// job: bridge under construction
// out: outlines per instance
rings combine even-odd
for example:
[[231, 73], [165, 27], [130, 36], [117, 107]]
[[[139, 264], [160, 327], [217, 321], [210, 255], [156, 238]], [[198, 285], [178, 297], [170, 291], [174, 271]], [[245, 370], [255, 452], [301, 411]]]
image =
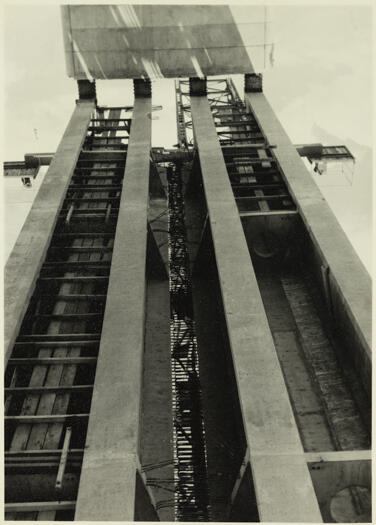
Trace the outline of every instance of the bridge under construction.
[[[222, 6], [200, 6], [200, 13], [188, 6], [157, 6], [160, 19], [152, 16], [153, 6], [136, 6], [119, 16], [116, 30], [110, 25], [106, 10], [117, 6], [64, 6], [62, 13], [69, 75], [77, 79], [78, 97], [71, 117], [5, 268], [5, 516], [6, 520], [326, 522], [370, 522], [371, 454], [371, 280], [300, 157], [263, 93], [263, 78], [243, 56], [241, 40], [232, 50], [214, 62], [218, 28], [208, 24], [218, 16], [217, 25], [236, 26]], [[175, 78], [176, 114], [178, 145], [168, 151], [151, 148], [152, 84], [144, 61], [145, 72], [117, 62], [120, 34], [132, 45], [145, 37], [144, 55], [166, 76]], [[155, 40], [164, 28], [175, 51], [182, 7], [203, 17], [183, 26], [213, 58], [206, 62], [197, 50], [202, 76], [189, 69], [183, 59], [176, 66], [170, 53], [157, 55]], [[99, 104], [95, 78], [133, 77], [134, 105], [108, 108]], [[240, 95], [230, 75], [244, 73], [244, 99]], [[95, 70], [94, 52], [98, 55], [99, 72]], [[334, 154], [352, 156], [346, 149]]]

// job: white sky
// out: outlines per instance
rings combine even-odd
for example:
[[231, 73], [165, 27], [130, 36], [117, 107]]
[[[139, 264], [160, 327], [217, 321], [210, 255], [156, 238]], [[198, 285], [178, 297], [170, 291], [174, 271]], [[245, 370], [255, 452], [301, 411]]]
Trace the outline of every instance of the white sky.
[[[315, 179], [319, 185], [367, 269], [371, 272], [371, 228], [372, 136], [371, 132], [372, 84], [372, 9], [364, 6], [305, 6], [276, 6], [271, 9], [276, 43], [274, 67], [264, 73], [264, 92], [294, 143], [321, 142], [326, 145], [345, 143], [357, 158], [352, 186], [338, 173]], [[59, 6], [55, 5], [15, 5], [7, 5], [4, 10], [5, 132], [5, 160], [22, 160], [25, 152], [54, 152], [72, 111], [77, 94], [76, 82], [66, 76]], [[153, 82], [153, 104], [164, 105], [163, 120], [153, 120], [153, 145], [169, 147], [176, 142], [175, 107], [172, 79]], [[8, 251], [14, 240], [17, 229], [27, 211], [24, 201], [31, 200], [35, 190], [23, 189], [20, 181], [9, 181], [5, 187], [6, 217], [7, 243]], [[97, 81], [98, 100], [100, 104], [132, 104], [133, 90], [130, 81]]]

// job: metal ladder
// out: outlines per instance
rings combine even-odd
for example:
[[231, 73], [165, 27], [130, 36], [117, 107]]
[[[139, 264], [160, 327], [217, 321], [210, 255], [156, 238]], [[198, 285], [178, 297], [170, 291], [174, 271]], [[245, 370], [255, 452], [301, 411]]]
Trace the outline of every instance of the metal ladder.
[[202, 413], [197, 346], [193, 313], [189, 260], [185, 242], [184, 205], [180, 168], [178, 166], [168, 168], [169, 204], [169, 230], [171, 325], [174, 432], [175, 474], [176, 482], [175, 515], [177, 521], [210, 521], [210, 516], [206, 464], [205, 437]]

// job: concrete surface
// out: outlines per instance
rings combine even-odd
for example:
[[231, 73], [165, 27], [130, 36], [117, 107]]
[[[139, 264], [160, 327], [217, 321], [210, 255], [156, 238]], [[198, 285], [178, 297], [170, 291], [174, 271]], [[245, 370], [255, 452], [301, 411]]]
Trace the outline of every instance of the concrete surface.
[[317, 312], [308, 286], [309, 276], [295, 272], [281, 276], [282, 287], [295, 322], [305, 363], [309, 366], [311, 376], [325, 408], [326, 417], [331, 429], [336, 447], [342, 450], [365, 449], [370, 447], [370, 437], [363, 422], [361, 414], [352, 394], [353, 384], [349, 385], [347, 379], [335, 353], [333, 345]]
[[329, 267], [329, 281], [336, 317], [341, 326], [350, 331], [347, 335], [353, 340], [353, 359], [358, 372], [370, 391], [372, 308], [371, 290], [372, 286], [371, 279], [365, 269], [338, 222], [306, 168], [263, 93], [246, 93], [245, 98], [246, 105], [253, 113], [262, 131], [267, 137], [270, 144], [276, 145], [273, 151], [281, 169], [283, 176], [322, 263]]
[[151, 137], [151, 98], [136, 98], [132, 118], [132, 124], [112, 260], [108, 291], [87, 438], [75, 515], [75, 520], [133, 521], [135, 513], [136, 485], [136, 472], [139, 467], [139, 424], [144, 347], [145, 307], [146, 279], [147, 217]]
[[293, 315], [283, 290], [279, 276], [271, 274], [266, 276], [257, 275], [258, 283], [279, 359], [291, 400], [304, 449], [308, 451], [335, 450], [332, 436], [326, 420], [324, 408], [319, 396], [302, 350], [301, 343]]
[[264, 43], [266, 35], [264, 20], [265, 12], [258, 6], [237, 7], [236, 13], [232, 7], [223, 5], [107, 5], [74, 6], [62, 6], [62, 13], [64, 44], [68, 76], [78, 79], [91, 78], [101, 79], [108, 78], [139, 78], [143, 76], [151, 78], [187, 76], [194, 77], [208, 75], [243, 73], [253, 71], [252, 64], [259, 62], [263, 68]]
[[[147, 468], [145, 475], [152, 485], [149, 489], [153, 494], [154, 499], [157, 504], [173, 498], [171, 481], [174, 477], [173, 454], [173, 425], [172, 406], [170, 332], [170, 309], [169, 282], [166, 275], [165, 280], [147, 278], [145, 338], [145, 346], [142, 389], [142, 400], [140, 440], [140, 463]], [[172, 505], [158, 509], [159, 521], [174, 521], [174, 506]], [[158, 483], [152, 483], [153, 479], [158, 479]], [[149, 267], [149, 258], [147, 264]]]
[[251, 262], [243, 230], [226, 169], [213, 120], [206, 97], [191, 97], [191, 106], [194, 131], [199, 153], [205, 193], [229, 338], [233, 359], [244, 423], [248, 441], [251, 467], [260, 521], [321, 522], [322, 520], [286, 389]]
[[94, 102], [77, 102], [75, 109], [42, 184], [35, 199], [11, 254], [8, 259], [5, 269], [5, 310], [4, 329], [5, 367], [9, 358], [22, 321], [32, 294], [52, 236], [62, 204], [82, 146], [94, 107]]

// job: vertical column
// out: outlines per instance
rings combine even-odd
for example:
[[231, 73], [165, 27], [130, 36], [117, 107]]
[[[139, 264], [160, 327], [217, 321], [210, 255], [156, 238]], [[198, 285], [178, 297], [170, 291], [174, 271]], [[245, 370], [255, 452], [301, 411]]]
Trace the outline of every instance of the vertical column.
[[77, 100], [75, 109], [45, 177], [36, 197], [5, 268], [5, 364], [7, 363], [30, 299], [34, 290], [36, 281], [42, 264], [44, 260], [59, 213], [84, 140], [94, 106], [94, 99]]
[[[191, 83], [191, 109], [196, 142], [198, 150], [223, 303], [225, 316], [242, 410], [244, 427], [248, 440], [249, 455], [260, 521], [322, 522], [321, 517], [282, 374], [249, 254], [245, 237], [229, 180], [207, 98], [202, 95], [205, 91], [201, 82]], [[236, 500], [236, 486], [232, 496]]]
[[119, 212], [109, 282], [89, 424], [75, 515], [75, 519], [81, 521], [101, 520], [106, 521], [131, 521], [135, 520], [136, 486], [140, 487], [139, 464], [139, 418], [144, 340], [147, 231], [147, 218], [151, 137], [151, 95], [150, 82], [135, 81], [135, 101]]
[[291, 142], [262, 91], [262, 83], [260, 75], [250, 74], [245, 76], [245, 103], [254, 116], [270, 144], [275, 145], [273, 152], [278, 162], [289, 190], [295, 201], [301, 217], [309, 233], [321, 262], [329, 271], [328, 280], [324, 282], [324, 286], [330, 285], [337, 321], [341, 321], [341, 329], [356, 343], [351, 343], [353, 353], [355, 366], [369, 393], [371, 389], [371, 351], [372, 313], [371, 280], [337, 220], [305, 166], [295, 147]]

